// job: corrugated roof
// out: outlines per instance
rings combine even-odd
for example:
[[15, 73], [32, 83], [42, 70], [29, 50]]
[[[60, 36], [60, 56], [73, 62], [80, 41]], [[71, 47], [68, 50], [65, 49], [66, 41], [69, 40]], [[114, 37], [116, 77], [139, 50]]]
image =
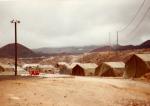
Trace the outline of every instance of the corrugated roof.
[[150, 54], [135, 54], [135, 55], [145, 61], [150, 61]]
[[113, 68], [125, 68], [125, 63], [121, 62], [104, 62], [104, 64], [108, 65]]

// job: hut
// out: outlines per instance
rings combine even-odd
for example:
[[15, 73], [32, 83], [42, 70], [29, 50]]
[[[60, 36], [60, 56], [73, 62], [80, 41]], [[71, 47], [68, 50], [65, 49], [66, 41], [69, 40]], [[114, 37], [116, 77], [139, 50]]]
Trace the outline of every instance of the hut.
[[131, 56], [130, 57], [126, 62], [126, 66], [125, 64], [126, 69], [123, 76], [125, 77], [123, 78], [133, 78], [134, 77], [135, 78], [140, 77], [145, 74], [150, 72], [150, 54], [134, 54]]
[[76, 63], [76, 64], [72, 69], [72, 75], [83, 76], [93, 76], [96, 68], [98, 66], [94, 63]]
[[125, 64], [122, 62], [104, 62], [98, 66], [95, 71], [95, 75], [97, 76], [110, 77], [117, 77], [122, 76], [125, 69]]

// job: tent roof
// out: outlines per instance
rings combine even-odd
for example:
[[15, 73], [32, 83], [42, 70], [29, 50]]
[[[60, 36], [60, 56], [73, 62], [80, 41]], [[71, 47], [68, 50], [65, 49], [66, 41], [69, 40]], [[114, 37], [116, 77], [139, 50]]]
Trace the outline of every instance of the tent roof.
[[89, 69], [94, 68], [98, 67], [97, 66], [97, 64], [93, 63], [79, 63], [77, 62], [69, 64], [64, 62], [60, 62], [57, 64], [61, 65], [59, 64], [63, 65], [68, 66], [66, 67], [72, 69], [73, 68], [77, 65], [81, 66], [84, 70], [85, 69], [91, 68]]
[[125, 63], [121, 62], [104, 62], [104, 64], [108, 65], [113, 68], [125, 68]]
[[24, 63], [23, 68], [30, 67], [36, 67], [40, 65], [38, 64], [25, 64]]
[[80, 64], [82, 63], [74, 62], [76, 63], [72, 63], [69, 65], [69, 69], [70, 67], [71, 69], [75, 67], [75, 66]]
[[136, 56], [142, 59], [142, 60], [147, 62], [150, 61], [150, 54], [135, 54]]
[[54, 68], [54, 66], [50, 65], [39, 65], [40, 68]]
[[68, 66], [70, 64], [66, 62], [59, 62], [56, 64], [60, 65], [64, 65]]
[[97, 67], [98, 65], [94, 63], [78, 63], [78, 65], [82, 67], [84, 69], [93, 69]]

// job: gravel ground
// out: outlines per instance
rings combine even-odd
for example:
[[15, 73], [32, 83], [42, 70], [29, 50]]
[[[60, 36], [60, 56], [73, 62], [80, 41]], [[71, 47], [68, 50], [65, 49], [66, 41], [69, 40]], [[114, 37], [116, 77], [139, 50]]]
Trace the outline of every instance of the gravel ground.
[[148, 83], [136, 81], [120, 79], [108, 78], [102, 78], [80, 77], [56, 78], [28, 77], [22, 77], [4, 76], [0, 76], [0, 106], [150, 106], [150, 84]]

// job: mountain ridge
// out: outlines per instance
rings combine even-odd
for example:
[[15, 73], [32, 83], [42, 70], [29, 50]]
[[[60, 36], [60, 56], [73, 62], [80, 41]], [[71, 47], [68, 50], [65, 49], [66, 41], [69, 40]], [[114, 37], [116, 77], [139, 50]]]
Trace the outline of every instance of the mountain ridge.
[[[21, 58], [39, 57], [44, 56], [46, 57], [49, 56], [68, 55], [75, 55], [92, 52], [103, 52], [111, 50], [111, 51], [120, 50], [118, 51], [126, 50], [139, 49], [143, 49], [150, 48], [150, 40], [148, 40], [144, 42], [139, 45], [133, 46], [135, 45], [120, 45], [111, 47], [109, 46], [96, 46], [98, 45], [94, 46], [94, 45], [89, 46], [73, 47], [51, 48], [45, 47], [47, 48], [31, 49], [30, 49], [25, 46], [21, 44], [17, 44], [18, 48], [18, 57]], [[10, 43], [12, 44], [8, 44], [0, 48], [0, 57], [13, 58], [14, 56], [14, 50], [15, 46], [14, 43]]]
[[136, 45], [120, 45], [116, 46], [116, 45], [112, 47], [110, 46], [105, 46], [97, 48], [89, 52], [102, 52], [112, 50], [113, 51], [118, 50], [122, 51], [120, 50], [126, 50], [139, 49], [143, 49], [150, 48], [150, 40], [148, 40], [144, 42], [139, 45], [134, 46]]
[[42, 53], [51, 54], [80, 54], [90, 52], [102, 52], [112, 50], [112, 51], [119, 50], [126, 50], [139, 49], [146, 48], [150, 48], [150, 40], [148, 40], [138, 45], [118, 45], [118, 48], [116, 45], [112, 47], [108, 46], [109, 45], [103, 46], [105, 45], [101, 46], [96, 45], [76, 47], [75, 46], [69, 47], [55, 47], [57, 48], [53, 47], [45, 47], [36, 49], [32, 49], [33, 51], [38, 53], [38, 52]]

